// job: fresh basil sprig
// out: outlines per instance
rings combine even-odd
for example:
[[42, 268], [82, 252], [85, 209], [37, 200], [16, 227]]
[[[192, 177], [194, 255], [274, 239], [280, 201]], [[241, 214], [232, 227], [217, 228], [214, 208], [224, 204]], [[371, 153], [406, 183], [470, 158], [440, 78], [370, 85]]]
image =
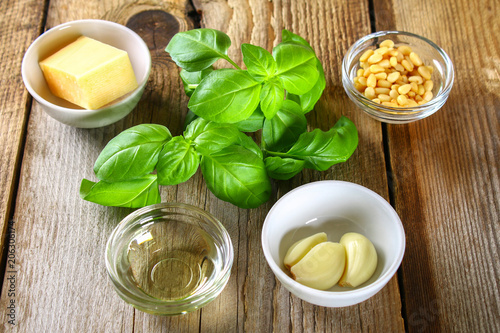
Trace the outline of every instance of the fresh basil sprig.
[[[172, 59], [182, 68], [181, 75], [186, 93], [191, 97], [188, 106], [197, 116], [220, 123], [236, 123], [248, 119], [259, 105], [266, 119], [272, 119], [281, 107], [287, 93], [300, 105], [304, 113], [311, 111], [325, 89], [325, 78], [323, 68], [311, 46], [301, 37], [283, 29], [283, 42], [274, 47], [271, 53], [261, 47], [245, 43], [240, 47], [247, 70], [243, 70], [231, 60], [227, 54], [230, 43], [229, 37], [222, 32], [210, 29], [197, 29], [176, 34], [166, 48]], [[236, 69], [221, 69], [211, 71], [211, 65], [218, 59], [224, 59], [233, 65]]]
[[[124, 131], [110, 141], [98, 158], [98, 161], [105, 160], [112, 150], [114, 156], [122, 154], [131, 157], [129, 161], [114, 159], [116, 163], [109, 167], [111, 174], [119, 175], [117, 182], [103, 179], [96, 183], [83, 179], [80, 190], [80, 195], [83, 199], [103, 205], [136, 208], [161, 202], [158, 185], [176, 185], [186, 181], [193, 176], [200, 166], [208, 187], [217, 197], [243, 208], [255, 208], [268, 200], [271, 192], [271, 187], [264, 163], [262, 151], [254, 141], [231, 124], [219, 124], [199, 118], [190, 123], [183, 134], [164, 141], [154, 150], [150, 150], [150, 156], [141, 156], [144, 160], [155, 161], [152, 169], [148, 167], [140, 177], [128, 172], [131, 166], [141, 163], [128, 153], [130, 142], [136, 142], [139, 135], [148, 143], [147, 136], [159, 132], [171, 134], [167, 128], [160, 125], [142, 124]], [[100, 173], [96, 172], [96, 176], [100, 179]], [[156, 170], [156, 174], [151, 174], [152, 170]], [[151, 132], [152, 126], [157, 131]]]
[[[160, 202], [159, 185], [175, 185], [187, 181], [200, 169], [209, 190], [221, 199], [243, 208], [255, 208], [269, 199], [271, 191], [270, 177], [279, 180], [289, 179], [306, 168], [323, 171], [337, 163], [346, 161], [356, 149], [358, 142], [357, 128], [348, 118], [342, 116], [330, 131], [313, 130], [307, 133], [306, 113], [312, 110], [324, 90], [326, 81], [322, 65], [307, 41], [284, 29], [281, 42], [270, 52], [260, 47], [249, 44], [242, 44], [243, 61], [247, 68], [243, 70], [226, 55], [232, 41], [222, 32], [210, 29], [198, 29], [179, 33], [173, 37], [166, 50], [182, 69], [180, 73], [185, 93], [190, 96], [183, 134], [173, 137], [168, 129], [162, 125], [144, 124], [127, 129], [109, 142], [96, 161], [94, 169], [98, 183], [82, 179], [80, 194], [83, 199], [103, 205], [136, 208]], [[224, 59], [236, 68], [215, 70], [212, 66], [219, 59]], [[243, 132], [261, 131], [261, 146]]]

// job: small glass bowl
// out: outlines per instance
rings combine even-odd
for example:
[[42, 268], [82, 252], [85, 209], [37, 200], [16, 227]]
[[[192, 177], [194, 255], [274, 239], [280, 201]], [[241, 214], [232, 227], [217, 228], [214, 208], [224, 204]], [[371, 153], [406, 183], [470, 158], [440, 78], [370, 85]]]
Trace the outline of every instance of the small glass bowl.
[[175, 315], [184, 314], [201, 308], [217, 297], [228, 282], [233, 261], [233, 246], [228, 233], [221, 223], [210, 214], [196, 207], [179, 203], [162, 203], [137, 210], [121, 221], [112, 233], [108, 241], [106, 251], [106, 266], [110, 277], [119, 296], [134, 307], [145, 312], [158, 315]]
[[[372, 117], [382, 122], [397, 124], [407, 123], [425, 118], [439, 110], [445, 103], [450, 93], [454, 79], [454, 72], [453, 65], [448, 55], [441, 48], [431, 41], [425, 38], [412, 33], [399, 31], [381, 31], [366, 36], [360, 39], [351, 46], [344, 57], [342, 65], [342, 80], [345, 91], [351, 100], [361, 109]], [[434, 67], [434, 72], [432, 75], [434, 86], [432, 91], [434, 98], [425, 104], [414, 107], [390, 107], [379, 104], [368, 99], [354, 87], [354, 78], [358, 69], [360, 68], [359, 59], [366, 50], [378, 48], [378, 44], [387, 39], [393, 40], [396, 46], [407, 45], [411, 47], [413, 51], [419, 55], [425, 65], [430, 65]]]

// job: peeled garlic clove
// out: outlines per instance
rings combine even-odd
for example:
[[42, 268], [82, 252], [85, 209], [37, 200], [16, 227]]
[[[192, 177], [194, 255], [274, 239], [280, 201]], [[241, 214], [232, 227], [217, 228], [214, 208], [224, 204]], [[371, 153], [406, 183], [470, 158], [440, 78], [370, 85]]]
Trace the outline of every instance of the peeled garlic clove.
[[298, 241], [291, 246], [287, 252], [284, 259], [284, 264], [287, 269], [294, 265], [302, 259], [312, 248], [320, 243], [327, 241], [327, 237], [326, 233], [322, 232], [313, 235], [304, 239]]
[[310, 250], [298, 263], [292, 266], [290, 270], [293, 278], [298, 282], [309, 287], [322, 290], [328, 289], [335, 285], [338, 282], [344, 271], [346, 256], [344, 246], [338, 243], [328, 242], [321, 242]]
[[347, 258], [346, 263], [345, 271], [338, 284], [342, 287], [356, 287], [367, 281], [373, 274], [377, 266], [377, 254], [374, 246], [368, 238], [358, 233], [346, 233], [341, 238], [340, 242], [345, 248]]

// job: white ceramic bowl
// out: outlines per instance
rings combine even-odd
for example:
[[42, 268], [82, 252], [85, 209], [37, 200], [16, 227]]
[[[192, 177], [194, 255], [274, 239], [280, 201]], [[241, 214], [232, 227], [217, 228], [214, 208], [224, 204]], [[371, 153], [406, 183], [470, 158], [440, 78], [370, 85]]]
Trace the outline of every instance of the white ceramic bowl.
[[[264, 222], [262, 233], [262, 244], [265, 257], [274, 274], [289, 291], [298, 297], [310, 303], [327, 307], [343, 307], [353, 305], [366, 300], [381, 290], [395, 274], [403, 258], [405, 247], [405, 235], [403, 226], [396, 212], [387, 201], [374, 192], [360, 185], [342, 181], [318, 181], [301, 186], [291, 191], [278, 200], [269, 212]], [[326, 291], [317, 290], [298, 283], [289, 276], [283, 264], [283, 259], [288, 248], [295, 242], [318, 232], [326, 232], [329, 241], [338, 242], [343, 234], [349, 232], [358, 232], [369, 238], [376, 248], [378, 259], [377, 269], [372, 277], [365, 283], [355, 288], [342, 288], [337, 285]]]
[[[31, 45], [25, 54], [22, 64], [22, 75], [24, 83], [30, 93], [50, 116], [63, 123], [72, 126], [84, 128], [94, 128], [109, 125], [123, 118], [134, 109], [141, 97], [149, 77], [151, 66], [151, 56], [147, 46], [140, 36], [125, 26], [109, 21], [88, 19], [68, 22], [55, 27], [40, 35]], [[43, 59], [82, 35], [89, 37], [123, 50], [128, 53], [139, 87], [124, 97], [97, 110], [86, 110], [53, 95], [50, 91], [38, 63]]]

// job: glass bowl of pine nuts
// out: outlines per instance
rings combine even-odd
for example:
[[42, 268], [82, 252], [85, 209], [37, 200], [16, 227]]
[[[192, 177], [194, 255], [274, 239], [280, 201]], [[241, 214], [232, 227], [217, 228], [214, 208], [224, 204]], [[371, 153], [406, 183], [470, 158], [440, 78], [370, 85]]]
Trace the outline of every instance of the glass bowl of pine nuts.
[[430, 40], [412, 33], [397, 31], [382, 31], [365, 36], [353, 44], [347, 52], [342, 62], [342, 80], [345, 91], [353, 102], [370, 116], [382, 122], [397, 124], [407, 123], [425, 118], [439, 110], [445, 103], [450, 93], [454, 79], [454, 71], [452, 62], [446, 52]]

